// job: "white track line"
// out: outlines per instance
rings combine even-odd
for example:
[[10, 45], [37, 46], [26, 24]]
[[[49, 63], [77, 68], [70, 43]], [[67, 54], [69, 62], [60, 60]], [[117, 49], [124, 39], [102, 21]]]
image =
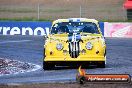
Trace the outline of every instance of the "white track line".
[[19, 40], [17, 41], [4, 41], [0, 42], [0, 44], [11, 43], [15, 43], [24, 42], [28, 42], [33, 40]]

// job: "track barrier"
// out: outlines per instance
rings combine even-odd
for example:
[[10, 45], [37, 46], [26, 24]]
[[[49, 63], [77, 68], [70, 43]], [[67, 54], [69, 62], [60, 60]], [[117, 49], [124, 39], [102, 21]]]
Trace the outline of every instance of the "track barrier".
[[[0, 35], [35, 35], [33, 36], [38, 35], [36, 36], [41, 35], [39, 36], [48, 35], [49, 33], [49, 31], [51, 27], [52, 23], [50, 22], [33, 22], [21, 21], [23, 22], [19, 21], [0, 21]], [[105, 38], [106, 37], [119, 37], [132, 38], [132, 23], [124, 22], [125, 23], [121, 22], [99, 22], [99, 25], [101, 29], [101, 31]]]

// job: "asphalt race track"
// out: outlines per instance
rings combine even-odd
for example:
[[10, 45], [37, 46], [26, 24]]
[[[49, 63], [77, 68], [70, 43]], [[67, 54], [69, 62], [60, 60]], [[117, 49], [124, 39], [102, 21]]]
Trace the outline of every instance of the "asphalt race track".
[[[12, 60], [16, 60], [33, 64], [39, 65], [41, 68], [35, 71], [28, 72], [16, 74], [4, 75], [0, 76], [0, 84], [4, 84], [9, 83], [7, 84], [22, 83], [39, 83], [58, 82], [73, 82], [75, 81], [77, 72], [78, 72], [77, 69], [63, 69], [59, 70], [45, 71], [42, 69], [43, 59], [43, 48], [44, 40], [42, 36], [2, 36], [1, 34], [0, 39], [0, 58], [3, 58]], [[97, 68], [87, 69], [87, 73], [90, 74], [94, 73], [95, 74], [109, 74], [113, 73], [118, 74], [128, 74], [132, 75], [132, 39], [124, 38], [106, 38], [107, 48], [107, 64], [106, 68]]]

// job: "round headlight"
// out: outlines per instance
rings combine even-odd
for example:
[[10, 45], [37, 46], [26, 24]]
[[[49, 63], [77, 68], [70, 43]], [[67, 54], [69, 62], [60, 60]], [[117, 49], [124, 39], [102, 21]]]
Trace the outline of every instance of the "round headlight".
[[57, 50], [62, 50], [63, 49], [63, 45], [60, 43], [59, 42], [56, 46]]
[[86, 45], [86, 49], [91, 50], [93, 46], [91, 43], [92, 42], [87, 42]]

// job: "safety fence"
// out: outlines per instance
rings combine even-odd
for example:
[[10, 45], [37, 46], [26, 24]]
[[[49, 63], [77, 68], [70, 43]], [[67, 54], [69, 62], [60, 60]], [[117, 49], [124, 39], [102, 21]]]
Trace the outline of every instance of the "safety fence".
[[54, 20], [60, 18], [75, 18], [80, 17], [93, 19], [93, 18], [98, 20], [101, 21], [127, 21], [127, 13], [126, 9], [123, 8], [123, 2], [124, 4], [125, 0], [30, 0], [30, 2], [27, 0], [11, 0], [11, 2], [8, 1], [8, 0], [4, 0], [0, 2], [0, 19], [4, 20], [8, 19], [9, 20]]

